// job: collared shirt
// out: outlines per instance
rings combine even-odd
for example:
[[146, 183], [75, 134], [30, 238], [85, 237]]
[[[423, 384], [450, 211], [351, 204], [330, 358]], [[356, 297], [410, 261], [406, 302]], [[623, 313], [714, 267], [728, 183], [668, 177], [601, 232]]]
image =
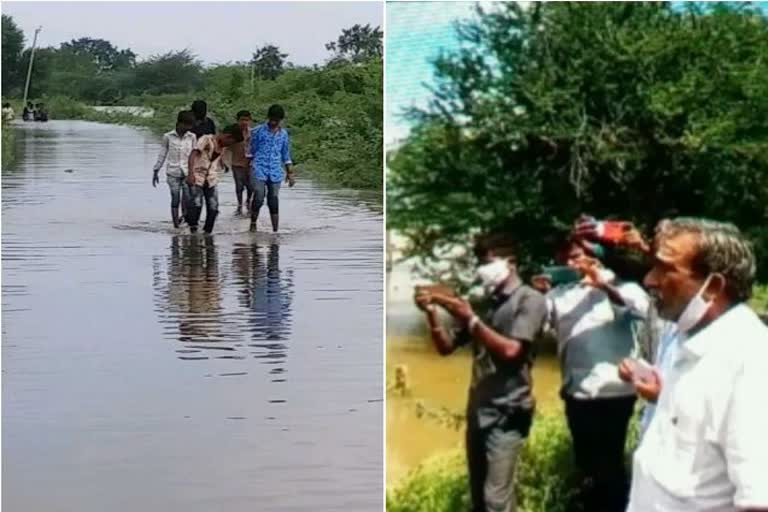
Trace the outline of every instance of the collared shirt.
[[282, 126], [274, 133], [266, 122], [255, 128], [251, 133], [250, 152], [252, 158], [251, 171], [256, 180], [269, 181], [276, 183], [281, 183], [284, 177], [283, 166], [291, 163], [288, 132]]
[[[664, 321], [660, 321], [660, 326], [659, 341], [656, 354], [654, 360], [654, 365], [658, 372], [663, 382], [668, 374], [677, 355], [679, 344], [679, 332], [675, 323]], [[651, 402], [645, 402], [640, 420], [640, 432], [642, 436], [647, 429], [655, 413], [656, 404]]]
[[636, 318], [645, 314], [648, 307], [647, 293], [636, 283], [618, 283], [614, 285], [627, 305], [622, 307], [613, 304], [605, 292], [597, 288], [579, 283], [557, 286], [546, 295], [550, 318], [549, 323], [554, 329], [558, 342], [562, 381], [562, 394], [578, 398], [616, 397], [635, 395], [632, 384], [623, 382], [618, 375], [618, 365], [622, 359], [631, 355], [636, 347], [633, 323]]
[[2, 120], [5, 121], [10, 121], [14, 120], [15, 116], [15, 113], [12, 107], [6, 107], [2, 109]]
[[455, 342], [457, 346], [471, 343], [473, 352], [473, 365], [467, 412], [468, 417], [482, 429], [506, 420], [507, 426], [522, 429], [526, 436], [531, 413], [534, 407], [531, 372], [533, 361], [532, 343], [541, 331], [546, 317], [546, 306], [544, 298], [540, 293], [518, 281], [502, 292], [492, 297], [485, 320], [488, 326], [501, 335], [521, 341], [523, 345], [521, 353], [512, 360], [504, 360], [488, 350], [485, 345], [473, 339], [467, 327], [456, 333]]
[[176, 131], [172, 130], [164, 134], [161, 145], [161, 149], [154, 167], [154, 171], [159, 171], [167, 159], [166, 168], [166, 175], [174, 177], [182, 177], [188, 175], [188, 162], [189, 156], [196, 144], [196, 138], [194, 134], [190, 132], [186, 132], [181, 138]]
[[764, 392], [768, 387], [768, 329], [751, 309], [744, 305], [737, 305], [690, 338], [681, 341], [676, 355], [663, 383], [655, 414], [634, 456], [632, 488], [628, 512], [735, 512], [743, 509], [768, 507], [768, 408]]
[[[198, 186], [203, 186], [206, 182], [210, 187], [214, 187], [218, 182], [218, 177], [222, 167], [223, 161], [221, 153], [217, 154], [217, 147], [214, 135], [205, 135], [198, 139], [194, 149], [199, 151], [200, 155], [196, 162], [195, 168], [191, 170], [193, 174], [195, 182], [194, 184]], [[227, 151], [220, 148], [219, 151]]]

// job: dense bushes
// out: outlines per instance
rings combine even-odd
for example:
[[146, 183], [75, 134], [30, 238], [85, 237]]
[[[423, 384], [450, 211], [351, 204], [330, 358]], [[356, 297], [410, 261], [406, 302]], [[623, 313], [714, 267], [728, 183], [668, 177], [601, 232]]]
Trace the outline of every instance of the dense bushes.
[[497, 3], [459, 27], [460, 50], [435, 60], [436, 92], [429, 108], [412, 114], [414, 129], [409, 139], [388, 158], [387, 223], [412, 241], [410, 254], [435, 261], [435, 249], [448, 242], [464, 245], [471, 230], [509, 230], [518, 237], [522, 261], [541, 264], [552, 257], [556, 243], [580, 212], [631, 220], [647, 230], [664, 216], [696, 215], [734, 222], [755, 241], [761, 281], [768, 279], [768, 234], [765, 205], [768, 201], [768, 65], [768, 16], [751, 6], [735, 3], [612, 2], [531, 3], [527, 8], [516, 2]]

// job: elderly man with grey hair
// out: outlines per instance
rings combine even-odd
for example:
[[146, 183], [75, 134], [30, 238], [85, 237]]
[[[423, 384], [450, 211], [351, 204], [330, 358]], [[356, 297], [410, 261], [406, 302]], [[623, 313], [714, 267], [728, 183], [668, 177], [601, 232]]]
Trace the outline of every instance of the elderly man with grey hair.
[[634, 456], [632, 486], [628, 512], [768, 512], [768, 408], [764, 394], [768, 386], [768, 329], [745, 303], [750, 296], [755, 273], [755, 260], [751, 246], [734, 225], [698, 219], [679, 218], [663, 222], [657, 231], [651, 250], [653, 265], [644, 282], [656, 300], [660, 317], [677, 323], [679, 334], [673, 359], [662, 374], [650, 372], [648, 384], [659, 390], [655, 413]]

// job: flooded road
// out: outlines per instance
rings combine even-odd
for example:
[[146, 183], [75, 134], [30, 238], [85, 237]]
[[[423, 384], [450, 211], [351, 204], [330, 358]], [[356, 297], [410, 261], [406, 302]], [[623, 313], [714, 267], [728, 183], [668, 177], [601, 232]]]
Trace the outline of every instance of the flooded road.
[[[464, 436], [463, 427], [457, 428], [444, 420], [446, 411], [464, 413], [471, 373], [471, 354], [469, 348], [461, 349], [446, 358], [438, 355], [431, 344], [423, 317], [412, 303], [412, 278], [407, 265], [400, 264], [387, 277], [387, 292], [386, 358], [388, 390], [387, 396], [386, 467], [387, 486], [394, 484], [419, 464], [431, 457], [463, 445]], [[560, 376], [557, 357], [541, 349], [533, 368], [533, 390], [539, 412], [561, 407], [559, 396]], [[405, 369], [410, 393], [406, 396], [399, 396], [392, 388], [398, 367]], [[437, 413], [437, 417], [430, 417], [430, 413]]]
[[103, 511], [174, 510], [197, 511], [307, 510], [382, 510], [382, 213], [375, 196], [324, 189], [300, 175], [297, 187], [281, 192], [281, 235], [248, 234], [248, 219], [234, 218], [235, 198], [231, 175], [225, 175], [219, 192], [221, 211], [212, 238], [173, 234], [168, 213], [169, 198], [164, 179], [156, 190], [151, 187], [151, 171], [158, 149], [158, 137], [133, 128], [81, 122], [56, 121], [16, 126], [16, 165], [2, 172], [3, 508], [9, 511]]

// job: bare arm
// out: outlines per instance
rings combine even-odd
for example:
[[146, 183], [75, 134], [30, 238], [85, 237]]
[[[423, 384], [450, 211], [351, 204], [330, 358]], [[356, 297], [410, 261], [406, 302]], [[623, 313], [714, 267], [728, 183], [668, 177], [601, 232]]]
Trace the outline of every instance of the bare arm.
[[190, 184], [193, 183], [194, 177], [194, 171], [197, 161], [200, 157], [201, 151], [195, 147], [190, 154], [188, 161], [188, 173], [187, 177]]
[[164, 135], [162, 140], [161, 147], [157, 160], [153, 169], [154, 172], [158, 172], [162, 167], [166, 159], [169, 149], [169, 139], [167, 135]]

